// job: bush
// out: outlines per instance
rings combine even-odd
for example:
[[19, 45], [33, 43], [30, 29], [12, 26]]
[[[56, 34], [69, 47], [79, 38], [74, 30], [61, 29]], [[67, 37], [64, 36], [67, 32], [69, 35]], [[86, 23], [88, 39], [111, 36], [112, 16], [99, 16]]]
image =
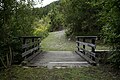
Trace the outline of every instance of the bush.
[[40, 20], [38, 22], [34, 22], [34, 30], [33, 34], [36, 36], [41, 36], [42, 38], [46, 38], [44, 37], [48, 36], [48, 31], [50, 27], [50, 23], [49, 25], [50, 20], [48, 16], [47, 16], [45, 17], [44, 17]]
[[120, 8], [119, 4], [120, 6], [120, 1], [118, 0], [110, 0], [106, 1], [103, 1], [103, 8], [100, 14], [101, 14], [101, 19], [100, 17], [101, 22], [105, 25], [102, 27], [102, 33], [104, 40], [105, 38], [106, 43], [111, 45], [113, 49], [113, 52], [111, 54], [109, 59], [113, 66], [117, 68], [120, 68], [120, 50], [119, 52], [120, 48]]

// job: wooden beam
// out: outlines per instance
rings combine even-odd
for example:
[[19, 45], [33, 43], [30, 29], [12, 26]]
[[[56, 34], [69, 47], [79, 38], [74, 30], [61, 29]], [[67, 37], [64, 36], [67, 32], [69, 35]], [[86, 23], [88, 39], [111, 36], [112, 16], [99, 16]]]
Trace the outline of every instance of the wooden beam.
[[88, 53], [89, 53], [89, 55], [95, 58], [96, 57], [95, 54], [96, 53], [94, 53], [82, 48], [79, 48], [82, 50]]
[[22, 45], [22, 49], [27, 48], [40, 43], [40, 41], [34, 41], [36, 42], [27, 43], [29, 44], [24, 44]]
[[97, 39], [97, 36], [76, 36], [76, 38], [79, 38], [84, 39], [82, 38], [89, 39]]
[[43, 38], [40, 36], [20, 36], [22, 37], [17, 37], [20, 38]]
[[[77, 46], [81, 46], [80, 45], [78, 42], [77, 45]], [[79, 47], [78, 47], [78, 51], [80, 51]], [[79, 41], [80, 41], [78, 37], [77, 39]]]
[[85, 45], [91, 47], [96, 48], [96, 45], [94, 44], [84, 42], [76, 41], [76, 43], [79, 43], [81, 45]]
[[85, 55], [78, 51], [75, 51], [77, 54], [83, 58], [89, 63], [94, 66], [98, 65], [96, 63], [96, 62], [91, 59]]
[[41, 53], [41, 51], [39, 51], [35, 53], [29, 57], [25, 59], [25, 61], [29, 61], [36, 57], [37, 55]]
[[22, 52], [22, 57], [24, 57], [29, 54], [38, 49], [39, 47], [38, 46], [36, 47], [24, 52], [23, 54]]

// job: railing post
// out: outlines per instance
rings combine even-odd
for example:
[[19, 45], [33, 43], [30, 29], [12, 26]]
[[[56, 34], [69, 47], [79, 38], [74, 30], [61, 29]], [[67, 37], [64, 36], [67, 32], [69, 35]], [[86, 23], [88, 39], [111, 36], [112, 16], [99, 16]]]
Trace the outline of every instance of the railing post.
[[[79, 47], [80, 45], [81, 44], [77, 43], [78, 51], [80, 51]], [[77, 41], [80, 41], [80, 39], [81, 38], [77, 37]]]
[[[26, 38], [23, 38], [23, 44], [26, 44]], [[26, 50], [26, 48], [24, 48], [23, 51], [24, 53]], [[26, 59], [26, 58], [27, 57], [23, 58]]]
[[[85, 38], [83, 38], [83, 42], [85, 42]], [[83, 45], [83, 49], [85, 49], [85, 45]], [[85, 54], [85, 51], [83, 51], [83, 54]]]
[[[96, 48], [92, 47], [92, 52], [95, 53], [95, 49]], [[95, 44], [95, 39], [92, 39], [92, 44]], [[95, 57], [91, 57], [93, 58], [91, 59], [95, 61]]]
[[[95, 39], [92, 39], [92, 44], [95, 44]], [[95, 52], [95, 48], [93, 46], [92, 48], [92, 52]]]
[[38, 42], [37, 47], [38, 45], [38, 52], [40, 48], [40, 39], [38, 37]]
[[[34, 43], [34, 38], [32, 38], [32, 43]], [[35, 45], [33, 45], [32, 47], [33, 49]]]

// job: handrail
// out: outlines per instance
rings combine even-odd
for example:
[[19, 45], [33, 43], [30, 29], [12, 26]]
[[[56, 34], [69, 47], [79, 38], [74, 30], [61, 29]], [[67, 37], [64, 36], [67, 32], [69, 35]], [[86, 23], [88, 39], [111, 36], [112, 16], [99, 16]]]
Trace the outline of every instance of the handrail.
[[36, 56], [36, 53], [39, 53], [41, 45], [40, 46], [41, 40], [42, 37], [38, 36], [19, 36], [21, 37], [17, 37], [21, 40], [22, 44], [22, 50], [23, 50], [22, 54], [21, 54], [24, 59], [25, 60], [29, 60], [33, 58], [27, 59], [28, 58], [32, 56], [35, 57], [33, 55], [35, 54]]
[[82, 38], [89, 39], [97, 39], [97, 36], [76, 36], [76, 38], [79, 38], [84, 39]]
[[[96, 58], [97, 60], [96, 56], [95, 51], [96, 46], [95, 41], [97, 38], [97, 36], [76, 36], [76, 39], [78, 40], [76, 40], [78, 51], [77, 51], [80, 55], [81, 53], [80, 52], [82, 51], [82, 57], [83, 55], [87, 57], [84, 58], [89, 58], [87, 61], [91, 64], [92, 64], [96, 65], [97, 61]], [[91, 47], [92, 50], [90, 51], [85, 49], [87, 48], [85, 46]], [[91, 41], [91, 43], [87, 43], [86, 40], [86, 39], [90, 39]], [[82, 48], [79, 46], [84, 46]], [[83, 39], [81, 42], [80, 39]]]
[[94, 44], [88, 43], [77, 41], [75, 42], [78, 43], [82, 45], [85, 45], [91, 47], [96, 48], [96, 45]]

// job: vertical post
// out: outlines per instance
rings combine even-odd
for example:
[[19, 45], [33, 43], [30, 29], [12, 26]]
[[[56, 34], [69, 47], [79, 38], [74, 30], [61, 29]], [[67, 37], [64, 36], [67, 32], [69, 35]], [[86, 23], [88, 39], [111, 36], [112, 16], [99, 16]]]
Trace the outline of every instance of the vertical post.
[[[85, 38], [83, 38], [83, 42], [85, 42]], [[85, 45], [83, 45], [83, 49], [85, 49]], [[85, 54], [85, 51], [83, 51], [83, 54]]]
[[[27, 43], [26, 42], [26, 38], [23, 38], [23, 44]], [[25, 49], [22, 50], [25, 51]]]
[[[23, 45], [26, 44], [26, 38], [23, 38]], [[24, 53], [26, 50], [26, 48], [24, 48], [23, 51]], [[26, 60], [26, 57], [25, 58]]]
[[[32, 45], [34, 42], [34, 38], [32, 38]], [[36, 46], [34, 45], [31, 47], [34, 48]], [[32, 55], [34, 52], [33, 50]]]
[[40, 48], [40, 38], [36, 39], [38, 40], [38, 45], [37, 43], [38, 48], [38, 52]]
[[[78, 42], [77, 45], [78, 51], [80, 51], [79, 47], [80, 45]], [[80, 39], [81, 38], [77, 37], [77, 41], [80, 41]]]
[[[95, 44], [95, 39], [92, 39], [92, 44]], [[95, 48], [93, 46], [92, 48], [92, 52], [95, 52]]]
[[[95, 53], [95, 49], [96, 48], [92, 47], [92, 52]], [[95, 44], [95, 39], [92, 39], [92, 44]], [[92, 58], [91, 56], [92, 60], [96, 61], [95, 60], [95, 57], [92, 56]]]
[[[34, 38], [32, 38], [32, 43], [34, 43]], [[31, 47], [34, 48], [34, 45]]]

